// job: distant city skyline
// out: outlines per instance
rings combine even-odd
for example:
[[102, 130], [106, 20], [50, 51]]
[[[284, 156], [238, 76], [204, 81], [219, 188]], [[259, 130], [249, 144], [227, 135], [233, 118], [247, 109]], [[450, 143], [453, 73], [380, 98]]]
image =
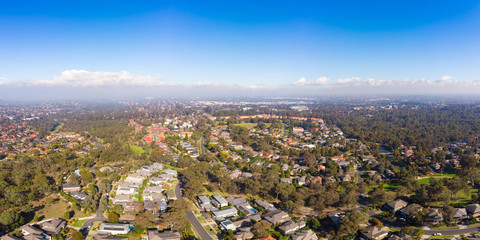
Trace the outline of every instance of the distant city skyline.
[[464, 94], [477, 95], [480, 88], [480, 2], [471, 0], [459, 1], [306, 1], [302, 2], [278, 1], [146, 1], [139, 2], [115, 1], [89, 1], [75, 2], [53, 1], [7, 1], [0, 4], [0, 99], [31, 98], [64, 98], [168, 96], [223, 96], [338, 95], [399, 94]]

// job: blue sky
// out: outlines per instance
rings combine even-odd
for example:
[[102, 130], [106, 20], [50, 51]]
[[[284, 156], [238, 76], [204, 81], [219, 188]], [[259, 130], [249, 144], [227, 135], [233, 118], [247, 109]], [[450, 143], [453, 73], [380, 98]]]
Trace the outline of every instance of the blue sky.
[[[0, 81], [4, 86], [18, 84], [25, 85], [67, 85], [84, 81], [100, 81], [100, 84], [72, 84], [81, 87], [121, 84], [126, 83], [103, 79], [109, 74], [128, 72], [126, 85], [171, 86], [223, 86], [253, 88], [317, 87], [351, 83], [357, 86], [377, 86], [382, 82], [407, 85], [411, 82], [460, 84], [464, 87], [470, 82], [477, 87], [480, 73], [480, 2], [471, 0], [453, 1], [394, 0], [384, 1], [339, 1], [69, 1], [0, 1]], [[71, 74], [73, 70], [82, 70], [82, 74]]]

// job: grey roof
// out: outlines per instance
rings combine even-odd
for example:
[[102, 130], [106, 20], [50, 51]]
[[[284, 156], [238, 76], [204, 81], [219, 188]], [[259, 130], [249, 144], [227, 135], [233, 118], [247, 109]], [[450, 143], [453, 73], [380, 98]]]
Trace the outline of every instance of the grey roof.
[[227, 204], [228, 206], [228, 202], [223, 196], [219, 195], [215, 195], [211, 197], [213, 198], [213, 199], [219, 203], [223, 205], [223, 204]]
[[455, 212], [453, 216], [453, 218], [463, 218], [468, 216], [467, 212], [465, 208], [457, 208], [456, 207]]
[[388, 205], [391, 209], [396, 210], [400, 209], [408, 205], [409, 204], [405, 201], [401, 199], [400, 199], [387, 203], [387, 207]]
[[308, 229], [309, 230], [303, 230], [297, 233], [291, 237], [292, 239], [293, 240], [317, 240], [318, 238], [314, 232], [312, 230]]

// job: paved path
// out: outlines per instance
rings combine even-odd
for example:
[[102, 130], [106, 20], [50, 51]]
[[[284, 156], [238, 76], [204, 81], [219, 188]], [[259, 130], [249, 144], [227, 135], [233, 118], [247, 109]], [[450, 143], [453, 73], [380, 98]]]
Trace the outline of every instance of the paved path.
[[[212, 236], [210, 234], [201, 224], [195, 216], [192, 211], [188, 210], [186, 210], [186, 217], [187, 219], [194, 228], [202, 240], [213, 240]], [[178, 200], [183, 200], [183, 198], [182, 193], [180, 188], [180, 184], [177, 184], [175, 188], [175, 193]]]

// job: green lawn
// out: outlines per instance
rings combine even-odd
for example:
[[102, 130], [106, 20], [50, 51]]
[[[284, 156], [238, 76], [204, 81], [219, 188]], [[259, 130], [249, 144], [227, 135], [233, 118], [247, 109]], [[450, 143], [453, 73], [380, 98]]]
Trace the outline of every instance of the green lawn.
[[[247, 123], [243, 122], [239, 124], [234, 124], [234, 126], [239, 126], [247, 128], [249, 130], [257, 126], [257, 123]], [[270, 125], [270, 123], [265, 123], [265, 124], [268, 128]]]
[[399, 186], [398, 183], [394, 183], [392, 184], [385, 184], [383, 185], [384, 191], [388, 191], [392, 192], [396, 191], [396, 190], [398, 187]]
[[198, 221], [201, 223], [206, 223], [206, 220], [202, 217], [197, 217]]
[[131, 150], [137, 154], [138, 155], [140, 155], [144, 153], [145, 151], [144, 149], [138, 146], [134, 145], [130, 145]]
[[81, 227], [83, 224], [87, 219], [81, 220], [75, 220], [77, 219], [73, 220], [68, 224], [75, 227]]
[[453, 173], [437, 174], [439, 173], [428, 176], [422, 178], [417, 180], [419, 184], [429, 184], [430, 182], [430, 178], [442, 179], [443, 178], [452, 178], [456, 176], [456, 175], [457, 174]]

